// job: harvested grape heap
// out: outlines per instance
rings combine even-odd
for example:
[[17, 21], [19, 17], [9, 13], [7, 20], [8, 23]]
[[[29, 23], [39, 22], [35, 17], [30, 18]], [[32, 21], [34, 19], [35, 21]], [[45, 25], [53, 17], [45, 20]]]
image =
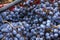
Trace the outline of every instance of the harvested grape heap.
[[35, 5], [37, 4], [30, 5], [31, 2], [34, 2], [32, 1], [28, 1], [24, 3], [25, 7], [15, 6], [14, 10], [13, 11], [7, 10], [1, 13], [0, 14], [0, 40], [60, 40], [60, 0], [56, 1], [58, 0], [54, 1], [54, 3], [51, 3], [48, 1], [41, 0], [40, 3], [40, 4]]

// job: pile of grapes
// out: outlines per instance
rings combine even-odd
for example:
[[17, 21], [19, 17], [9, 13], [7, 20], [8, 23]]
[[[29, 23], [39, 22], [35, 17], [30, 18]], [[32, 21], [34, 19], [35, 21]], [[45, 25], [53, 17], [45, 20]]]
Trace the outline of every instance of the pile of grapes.
[[49, 1], [44, 2], [46, 1], [41, 0], [41, 3], [36, 5], [32, 5], [32, 7], [29, 3], [30, 1], [26, 3], [23, 4], [27, 6], [23, 7], [17, 6], [16, 5], [13, 11], [7, 10], [1, 13], [0, 14], [0, 40], [60, 40], [60, 0], [59, 1], [55, 1], [53, 4], [48, 2]]

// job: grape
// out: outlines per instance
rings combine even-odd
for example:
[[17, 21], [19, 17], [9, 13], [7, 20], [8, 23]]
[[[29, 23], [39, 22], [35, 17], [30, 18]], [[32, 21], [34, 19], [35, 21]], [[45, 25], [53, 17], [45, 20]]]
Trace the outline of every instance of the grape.
[[56, 1], [54, 4], [55, 7], [59, 5], [58, 4]]
[[39, 18], [39, 21], [42, 22], [43, 20], [43, 18]]
[[13, 30], [13, 34], [16, 35], [17, 34], [16, 30]]
[[5, 40], [9, 40], [8, 36], [7, 38], [6, 36]]
[[22, 38], [21, 36], [19, 40], [24, 40], [23, 36]]
[[52, 34], [49, 35], [51, 36], [49, 37], [54, 38], [54, 35]]
[[46, 21], [43, 21], [42, 24], [46, 24]]
[[8, 34], [5, 36], [10, 37], [10, 33], [6, 33]]
[[54, 29], [54, 32], [58, 33], [58, 29]]
[[44, 2], [44, 0], [41, 0], [41, 2]]
[[9, 38], [9, 40], [14, 40], [11, 38]]
[[31, 32], [35, 32], [35, 30], [33, 29], [31, 29]]
[[18, 40], [18, 38], [14, 37], [14, 40]]
[[46, 33], [46, 36], [49, 36], [49, 33]]
[[[58, 2], [58, 0], [53, 2], [53, 3], [50, 2], [46, 0], [41, 0], [40, 3], [41, 4], [35, 4], [36, 0], [27, 0], [26, 2], [22, 2], [23, 6], [23, 7], [19, 5], [15, 5], [15, 9], [14, 7], [13, 11], [10, 11], [9, 9], [5, 11], [0, 14], [0, 40], [26, 40], [24, 39], [29, 40], [39, 40], [37, 39], [42, 40], [52, 40], [50, 39], [56, 40], [57, 39], [58, 40], [60, 35], [60, 17], [59, 4], [60, 0]], [[3, 22], [6, 21], [8, 22]]]
[[58, 32], [59, 34], [60, 36], [60, 31]]
[[10, 31], [12, 31], [12, 28], [10, 27], [7, 29]]
[[41, 24], [40, 27], [44, 29], [45, 29], [45, 25]]
[[44, 36], [44, 33], [42, 32], [41, 31], [40, 36]]
[[56, 33], [55, 32], [54, 37], [58, 37], [58, 34]]
[[43, 38], [40, 38], [40, 40], [43, 40]]
[[22, 36], [20, 34], [16, 34], [16, 37], [19, 38]]
[[1, 29], [2, 32], [9, 32], [7, 28], [2, 28], [4, 29]]
[[40, 32], [43, 32], [46, 31], [41, 28], [40, 29]]
[[4, 35], [2, 34], [0, 34], [0, 39], [3, 38]]
[[47, 36], [46, 39], [50, 39], [50, 36]]
[[22, 31], [20, 30], [22, 29], [18, 28], [18, 32]]
[[50, 4], [49, 2], [45, 2], [47, 8], [48, 6], [49, 8]]
[[51, 23], [47, 23], [46, 25], [49, 29], [51, 27], [50, 24]]

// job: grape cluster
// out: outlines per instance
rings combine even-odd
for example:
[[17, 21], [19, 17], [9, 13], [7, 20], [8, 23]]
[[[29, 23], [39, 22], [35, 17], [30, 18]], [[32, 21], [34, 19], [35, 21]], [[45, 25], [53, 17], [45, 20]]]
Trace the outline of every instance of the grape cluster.
[[41, 3], [36, 5], [34, 3], [31, 7], [30, 3], [34, 1], [29, 1], [22, 3], [26, 6], [23, 7], [17, 6], [16, 5], [13, 11], [7, 10], [1, 13], [0, 16], [0, 40], [60, 40], [60, 0], [56, 1], [58, 0], [54, 1], [54, 3], [53, 4], [48, 1], [41, 0]]

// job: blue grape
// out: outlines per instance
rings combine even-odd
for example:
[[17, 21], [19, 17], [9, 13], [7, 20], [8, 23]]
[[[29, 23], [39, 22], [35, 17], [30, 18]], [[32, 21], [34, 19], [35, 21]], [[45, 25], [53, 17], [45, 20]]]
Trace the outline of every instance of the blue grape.
[[[27, 0], [27, 2], [25, 2], [21, 3], [25, 6], [24, 7], [17, 5], [15, 7], [13, 10], [14, 11], [7, 10], [1, 13], [0, 16], [0, 39], [4, 38], [4, 40], [23, 40], [27, 39], [25, 40], [37, 40], [35, 39], [39, 40], [37, 39], [41, 40], [49, 40], [54, 39], [55, 40], [55, 38], [58, 40], [59, 37], [58, 37], [60, 34], [60, 27], [58, 26], [60, 23], [60, 18], [59, 20], [60, 16], [60, 12], [58, 6], [59, 8], [59, 3], [60, 1], [54, 1], [53, 5], [51, 2], [43, 0], [40, 1], [40, 4], [34, 4], [34, 0]], [[11, 23], [9, 24], [6, 22], [5, 24], [3, 21], [5, 20], [9, 22]], [[54, 26], [57, 26], [59, 28], [54, 28]], [[47, 31], [48, 30], [54, 30], [52, 31]], [[32, 6], [31, 4], [32, 2]], [[12, 24], [12, 28], [11, 26]], [[11, 24], [11, 25], [10, 26], [10, 24]], [[47, 27], [47, 30], [46, 29]], [[38, 35], [39, 35], [39, 36], [38, 37]], [[37, 37], [36, 38], [36, 36], [37, 36]], [[45, 38], [46, 38], [47, 39], [45, 39]], [[24, 38], [25, 38], [25, 39], [24, 39]]]
[[20, 34], [16, 34], [16, 37], [19, 38], [22, 36]]
[[2, 34], [0, 34], [0, 39], [3, 38], [4, 35]]
[[14, 40], [18, 40], [18, 38], [14, 37]]
[[13, 30], [13, 34], [16, 35], [17, 34], [16, 30]]

